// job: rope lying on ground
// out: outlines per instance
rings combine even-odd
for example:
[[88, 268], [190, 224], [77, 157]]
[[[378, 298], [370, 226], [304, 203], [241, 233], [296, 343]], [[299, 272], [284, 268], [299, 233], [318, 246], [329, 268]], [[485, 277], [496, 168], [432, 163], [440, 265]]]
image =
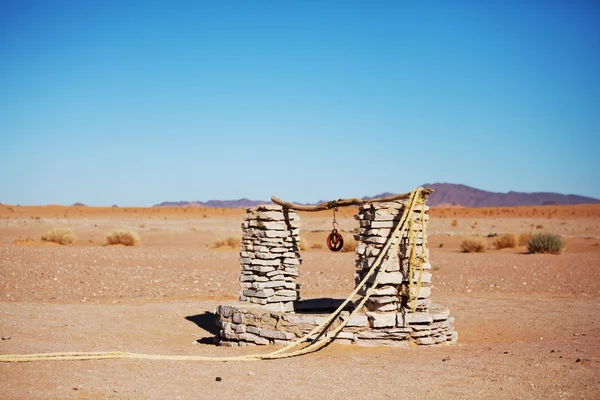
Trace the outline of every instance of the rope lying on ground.
[[[285, 347], [267, 354], [252, 354], [239, 356], [221, 357], [192, 356], [180, 355], [158, 355], [115, 351], [111, 352], [69, 352], [14, 355], [0, 355], [0, 362], [64, 361], [86, 360], [121, 359], [163, 360], [182, 361], [246, 361], [269, 360], [294, 357], [316, 351], [325, 346], [333, 339], [362, 308], [374, 291], [378, 282], [377, 275], [384, 260], [396, 252], [403, 236], [407, 229], [406, 222], [410, 218], [410, 228], [411, 262], [414, 254], [415, 239], [412, 227], [414, 209], [418, 203], [422, 207], [421, 217], [424, 226], [424, 208], [426, 192], [420, 187], [411, 192], [402, 217], [389, 237], [370, 270], [347, 298], [324, 322], [296, 341]], [[375, 276], [370, 286], [361, 300], [349, 316], [342, 320], [340, 324], [331, 331], [325, 334], [326, 329], [338, 318], [345, 307], [358, 292], [362, 288], [367, 285], [373, 274]], [[299, 350], [289, 351], [312, 339], [315, 334], [317, 339]], [[412, 289], [413, 275], [409, 275], [409, 298], [413, 300]], [[420, 286], [420, 276], [418, 286]]]

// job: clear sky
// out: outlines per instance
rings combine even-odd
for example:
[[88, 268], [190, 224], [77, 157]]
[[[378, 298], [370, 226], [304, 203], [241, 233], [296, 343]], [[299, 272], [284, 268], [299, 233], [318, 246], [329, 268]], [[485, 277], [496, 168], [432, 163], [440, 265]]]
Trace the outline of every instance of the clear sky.
[[7, 204], [68, 204], [148, 206], [165, 200], [268, 199], [272, 194], [291, 201], [311, 201], [408, 191], [421, 184], [439, 182], [460, 183], [491, 191], [549, 191], [600, 197], [600, 3], [596, 1], [267, 1], [188, 1], [0, 0], [0, 202]]

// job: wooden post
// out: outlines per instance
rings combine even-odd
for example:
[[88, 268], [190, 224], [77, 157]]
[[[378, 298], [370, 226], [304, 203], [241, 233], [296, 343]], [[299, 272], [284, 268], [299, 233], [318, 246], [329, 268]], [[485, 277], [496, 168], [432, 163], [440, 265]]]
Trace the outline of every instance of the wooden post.
[[[388, 202], [407, 199], [410, 195], [410, 192], [382, 198], [375, 198], [367, 200], [356, 198], [333, 200], [328, 202], [324, 202], [314, 205], [300, 205], [284, 201], [274, 196], [270, 197], [272, 202], [285, 208], [301, 211], [313, 212], [333, 209], [338, 207], [357, 206], [373, 203]], [[424, 189], [423, 192], [426, 195], [433, 193], [433, 189]]]

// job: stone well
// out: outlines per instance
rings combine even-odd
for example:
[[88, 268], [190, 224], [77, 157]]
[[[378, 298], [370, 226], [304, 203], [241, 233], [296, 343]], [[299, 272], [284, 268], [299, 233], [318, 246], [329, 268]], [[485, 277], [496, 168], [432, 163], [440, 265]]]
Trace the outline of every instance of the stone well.
[[[241, 268], [240, 281], [242, 292], [238, 304], [219, 306], [216, 311], [218, 328], [217, 343], [224, 346], [273, 345], [286, 345], [301, 337], [326, 320], [342, 301], [333, 299], [300, 300], [300, 286], [295, 282], [300, 272], [301, 260], [298, 245], [300, 229], [300, 218], [296, 212], [276, 205], [265, 205], [247, 209], [242, 225], [243, 235], [240, 254]], [[416, 208], [412, 223], [413, 236], [406, 234], [401, 238], [396, 252], [385, 257], [378, 278], [378, 285], [364, 307], [335, 338], [335, 342], [347, 344], [401, 346], [454, 344], [458, 339], [458, 333], [454, 331], [453, 318], [446, 307], [432, 304], [430, 299], [432, 275], [427, 246], [426, 227], [428, 219], [428, 207]], [[355, 237], [357, 241], [356, 278], [357, 285], [374, 263], [399, 221], [406, 206], [404, 202], [371, 203], [360, 207], [355, 217], [359, 223]], [[360, 297], [347, 305], [341, 317], [345, 319], [360, 301]], [[366, 288], [359, 288], [358, 296], [366, 294]]]

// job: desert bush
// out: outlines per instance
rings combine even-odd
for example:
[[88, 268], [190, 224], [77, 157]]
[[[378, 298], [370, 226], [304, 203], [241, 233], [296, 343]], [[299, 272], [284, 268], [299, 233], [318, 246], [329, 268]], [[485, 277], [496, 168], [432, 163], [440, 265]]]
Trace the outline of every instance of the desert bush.
[[530, 233], [520, 233], [518, 239], [518, 245], [521, 246], [527, 246], [531, 240], [532, 236], [532, 234]]
[[507, 234], [504, 234], [500, 236], [495, 240], [494, 240], [493, 244], [496, 249], [515, 248], [517, 245], [517, 239], [515, 235], [511, 233]]
[[474, 236], [472, 237], [468, 237], [463, 239], [461, 243], [461, 247], [462, 251], [468, 253], [475, 252], [480, 253], [485, 252], [486, 248], [486, 243], [485, 239], [481, 237]]
[[19, 237], [12, 242], [15, 244], [21, 244], [32, 243], [36, 241], [33, 238], [29, 237]]
[[306, 240], [302, 239], [298, 242], [298, 247], [300, 251], [306, 251], [309, 247], [308, 242]]
[[530, 241], [527, 246], [529, 253], [542, 253], [559, 254], [563, 251], [565, 244], [564, 240], [560, 235], [548, 233], [540, 233], [532, 236]]
[[217, 248], [226, 247], [235, 248], [239, 247], [241, 243], [240, 239], [237, 238], [232, 236], [229, 236], [223, 239], [219, 239], [212, 243], [211, 248]]
[[543, 225], [539, 224], [537, 226], [536, 224], [536, 229], [542, 229], [545, 227]]
[[121, 244], [127, 246], [135, 246], [140, 244], [141, 242], [140, 238], [136, 232], [122, 229], [117, 229], [108, 233], [105, 238], [107, 245], [116, 245]]
[[358, 244], [354, 237], [349, 237], [344, 239], [344, 243], [342, 249], [339, 251], [344, 252], [354, 252]]
[[458, 225], [458, 221], [455, 219], [451, 222], [451, 226], [454, 227], [456, 227]]
[[323, 246], [322, 243], [313, 243], [311, 246], [312, 249], [322, 249]]
[[74, 237], [70, 229], [66, 228], [54, 228], [54, 229], [41, 237], [42, 240], [45, 241], [57, 243], [63, 245], [68, 244], [72, 244], [74, 241]]

